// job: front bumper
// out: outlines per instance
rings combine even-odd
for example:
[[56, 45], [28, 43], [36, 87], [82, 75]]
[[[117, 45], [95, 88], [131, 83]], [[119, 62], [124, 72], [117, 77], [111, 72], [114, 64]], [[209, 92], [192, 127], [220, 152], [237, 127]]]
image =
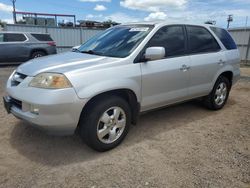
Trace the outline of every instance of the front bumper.
[[[39, 128], [44, 130], [50, 134], [57, 135], [68, 135], [73, 134], [77, 127], [81, 112], [87, 100], [78, 98], [77, 94], [73, 88], [59, 89], [42, 89], [38, 88], [28, 87], [29, 82], [31, 81], [32, 77], [26, 77], [19, 85], [15, 86], [11, 86], [11, 76], [7, 83], [7, 87], [6, 87], [8, 96], [5, 98], [7, 102], [5, 102], [7, 110], [15, 116], [32, 124]], [[36, 111], [33, 110], [36, 109]]]

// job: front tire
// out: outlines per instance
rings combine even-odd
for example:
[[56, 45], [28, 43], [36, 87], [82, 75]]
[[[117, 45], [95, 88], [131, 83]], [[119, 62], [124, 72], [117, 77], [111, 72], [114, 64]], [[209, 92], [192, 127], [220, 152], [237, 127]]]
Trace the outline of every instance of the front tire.
[[127, 102], [123, 99], [117, 96], [107, 96], [104, 98], [97, 98], [91, 105], [87, 111], [85, 111], [85, 114], [82, 114], [80, 120], [80, 134], [83, 139], [86, 143], [89, 146], [95, 150], [100, 151], [106, 151], [112, 149], [120, 144], [128, 133], [129, 128], [131, 121], [131, 111], [129, 106]]
[[213, 89], [209, 95], [205, 97], [204, 102], [204, 103], [206, 106], [208, 108], [212, 110], [218, 110], [222, 108], [223, 108], [227, 101], [231, 87], [231, 84], [227, 77], [221, 76], [217, 79], [217, 80], [213, 88]]

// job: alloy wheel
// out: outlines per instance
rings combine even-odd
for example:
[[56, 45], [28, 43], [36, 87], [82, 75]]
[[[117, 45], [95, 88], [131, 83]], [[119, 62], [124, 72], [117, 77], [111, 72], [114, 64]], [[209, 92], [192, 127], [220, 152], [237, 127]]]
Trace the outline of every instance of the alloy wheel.
[[216, 89], [215, 96], [215, 100], [214, 98], [216, 105], [220, 106], [221, 105], [225, 102], [227, 95], [227, 89], [228, 91], [227, 86], [224, 82], [221, 82]]
[[119, 139], [123, 132], [125, 128], [126, 124], [126, 115], [123, 109], [119, 107], [115, 106], [117, 107], [112, 107], [105, 111], [100, 118], [98, 122], [97, 131], [97, 135], [99, 140], [104, 143], [106, 144], [110, 144], [114, 142], [118, 139]]

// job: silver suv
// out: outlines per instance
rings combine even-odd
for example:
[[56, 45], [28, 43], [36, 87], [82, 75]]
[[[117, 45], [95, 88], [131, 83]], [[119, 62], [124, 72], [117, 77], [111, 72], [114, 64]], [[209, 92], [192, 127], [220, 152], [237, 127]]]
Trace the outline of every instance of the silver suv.
[[35, 58], [52, 54], [56, 54], [56, 45], [52, 38], [51, 38], [49, 34], [36, 33], [18, 32], [0, 32], [0, 65], [4, 63], [11, 62], [16, 62], [20, 64], [20, 62], [27, 61], [27, 60]]
[[130, 124], [135, 124], [139, 113], [195, 98], [201, 98], [208, 109], [219, 110], [224, 106], [228, 98], [231, 87], [240, 78], [239, 61], [239, 52], [232, 38], [226, 30], [209, 25], [181, 24], [153, 23], [136, 23], [116, 26], [106, 30], [86, 42], [75, 51], [32, 60], [18, 67], [10, 77], [7, 83], [7, 90], [8, 96], [4, 97], [4, 103], [8, 112], [39, 127], [52, 133], [61, 134], [72, 134], [77, 130], [88, 145], [98, 151], [105, 151], [113, 148], [121, 142], [128, 132]]

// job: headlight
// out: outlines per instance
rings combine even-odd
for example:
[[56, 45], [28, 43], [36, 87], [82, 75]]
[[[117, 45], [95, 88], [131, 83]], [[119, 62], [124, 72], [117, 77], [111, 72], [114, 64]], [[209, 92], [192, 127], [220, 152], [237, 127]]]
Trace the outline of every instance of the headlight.
[[59, 89], [72, 87], [71, 83], [69, 81], [63, 74], [55, 73], [40, 73], [33, 78], [29, 84], [30, 87], [44, 88], [49, 89]]

